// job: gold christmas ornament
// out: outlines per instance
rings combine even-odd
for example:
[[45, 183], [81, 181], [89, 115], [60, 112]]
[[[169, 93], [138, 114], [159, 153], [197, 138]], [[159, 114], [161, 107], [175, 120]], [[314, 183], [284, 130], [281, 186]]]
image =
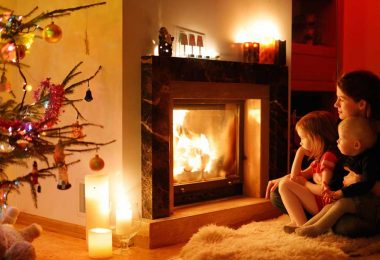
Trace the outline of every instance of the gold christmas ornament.
[[72, 125], [72, 138], [79, 139], [81, 139], [85, 137], [85, 135], [83, 133], [83, 127], [78, 123], [80, 122], [76, 121], [77, 122]]
[[98, 171], [104, 168], [104, 164], [105, 164], [103, 159], [98, 156], [100, 155], [96, 154], [95, 157], [92, 158], [89, 163], [90, 168], [95, 171]]
[[45, 27], [43, 30], [42, 35], [45, 41], [49, 42], [50, 43], [55, 43], [59, 41], [62, 37], [62, 32], [61, 28], [52, 22], [52, 23], [46, 26]]

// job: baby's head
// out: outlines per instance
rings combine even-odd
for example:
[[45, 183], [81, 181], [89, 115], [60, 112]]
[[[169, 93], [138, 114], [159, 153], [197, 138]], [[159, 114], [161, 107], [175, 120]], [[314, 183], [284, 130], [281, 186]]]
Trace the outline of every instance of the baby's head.
[[341, 122], [338, 127], [339, 138], [338, 141], [338, 147], [342, 154], [349, 156], [355, 156], [372, 147], [376, 143], [377, 139], [377, 134], [374, 130], [369, 120], [363, 117], [348, 117]]

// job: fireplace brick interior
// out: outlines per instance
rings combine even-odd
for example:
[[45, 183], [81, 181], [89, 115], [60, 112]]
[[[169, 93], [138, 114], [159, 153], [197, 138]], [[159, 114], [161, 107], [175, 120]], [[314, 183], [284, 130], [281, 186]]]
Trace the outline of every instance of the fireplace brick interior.
[[[266, 151], [264, 172], [261, 176], [245, 177], [244, 182], [249, 183], [255, 182], [259, 187], [252, 188], [252, 184], [244, 187], [243, 195], [258, 197], [262, 197], [267, 178], [276, 178], [287, 170], [287, 157], [288, 83], [288, 74], [286, 66], [255, 64], [210, 60], [192, 59], [168, 57], [147, 56], [142, 58], [141, 125], [142, 147], [142, 210], [144, 218], [153, 219], [161, 218], [170, 216], [174, 209], [174, 195], [172, 171], [173, 161], [170, 159], [172, 155], [171, 147], [172, 141], [172, 113], [174, 100], [216, 100], [225, 99], [244, 100], [256, 97], [263, 98], [269, 117], [264, 123], [268, 132], [262, 133], [263, 145], [269, 146]], [[242, 167], [248, 170], [249, 166], [244, 163]]]

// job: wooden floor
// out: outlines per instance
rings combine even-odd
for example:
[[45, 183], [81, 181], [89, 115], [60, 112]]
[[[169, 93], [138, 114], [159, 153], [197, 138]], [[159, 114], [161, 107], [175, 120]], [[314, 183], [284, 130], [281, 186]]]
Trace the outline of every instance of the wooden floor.
[[[88, 256], [85, 240], [65, 235], [59, 234], [54, 232], [44, 231], [42, 236], [33, 241], [33, 244], [36, 250], [37, 260], [76, 260], [93, 259]], [[163, 260], [175, 258], [177, 257], [183, 245], [184, 244], [178, 244], [178, 245], [156, 249], [152, 250], [134, 247], [130, 248], [128, 253], [123, 255], [113, 255], [112, 259], [135, 260]]]
[[[129, 254], [123, 255], [114, 255], [112, 259], [156, 260], [176, 259], [185, 242], [198, 230], [200, 226], [211, 223], [236, 227], [253, 220], [259, 221], [264, 219], [268, 219], [278, 216], [279, 212], [264, 199], [244, 197], [225, 200], [215, 201], [206, 204], [177, 208], [174, 214], [168, 218], [152, 221], [150, 229], [151, 238], [150, 245], [155, 244], [150, 248], [158, 248], [149, 250], [149, 243], [138, 243], [138, 238], [135, 242], [140, 246], [130, 248]], [[21, 213], [17, 221], [19, 228], [32, 223], [39, 223], [44, 229], [42, 236], [32, 242], [36, 249], [37, 259], [41, 260], [52, 259], [56, 260], [63, 259], [90, 259], [87, 251], [84, 227], [66, 223], [24, 213]], [[140, 242], [144, 240], [144, 236], [140, 236]], [[157, 241], [164, 241], [168, 242], [159, 244]], [[170, 242], [166, 241], [171, 238]]]

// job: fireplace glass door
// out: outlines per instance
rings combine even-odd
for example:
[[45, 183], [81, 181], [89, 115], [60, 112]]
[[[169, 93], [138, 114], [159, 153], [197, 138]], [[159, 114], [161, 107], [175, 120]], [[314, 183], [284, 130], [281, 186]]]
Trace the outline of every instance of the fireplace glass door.
[[212, 199], [229, 196], [242, 194], [242, 175], [241, 171], [242, 141], [242, 122], [243, 118], [240, 114], [244, 108], [243, 102], [230, 102], [216, 103], [210, 102], [186, 104], [177, 101], [174, 106], [172, 118], [173, 122], [173, 144], [172, 148], [173, 162], [174, 202], [175, 206]]

